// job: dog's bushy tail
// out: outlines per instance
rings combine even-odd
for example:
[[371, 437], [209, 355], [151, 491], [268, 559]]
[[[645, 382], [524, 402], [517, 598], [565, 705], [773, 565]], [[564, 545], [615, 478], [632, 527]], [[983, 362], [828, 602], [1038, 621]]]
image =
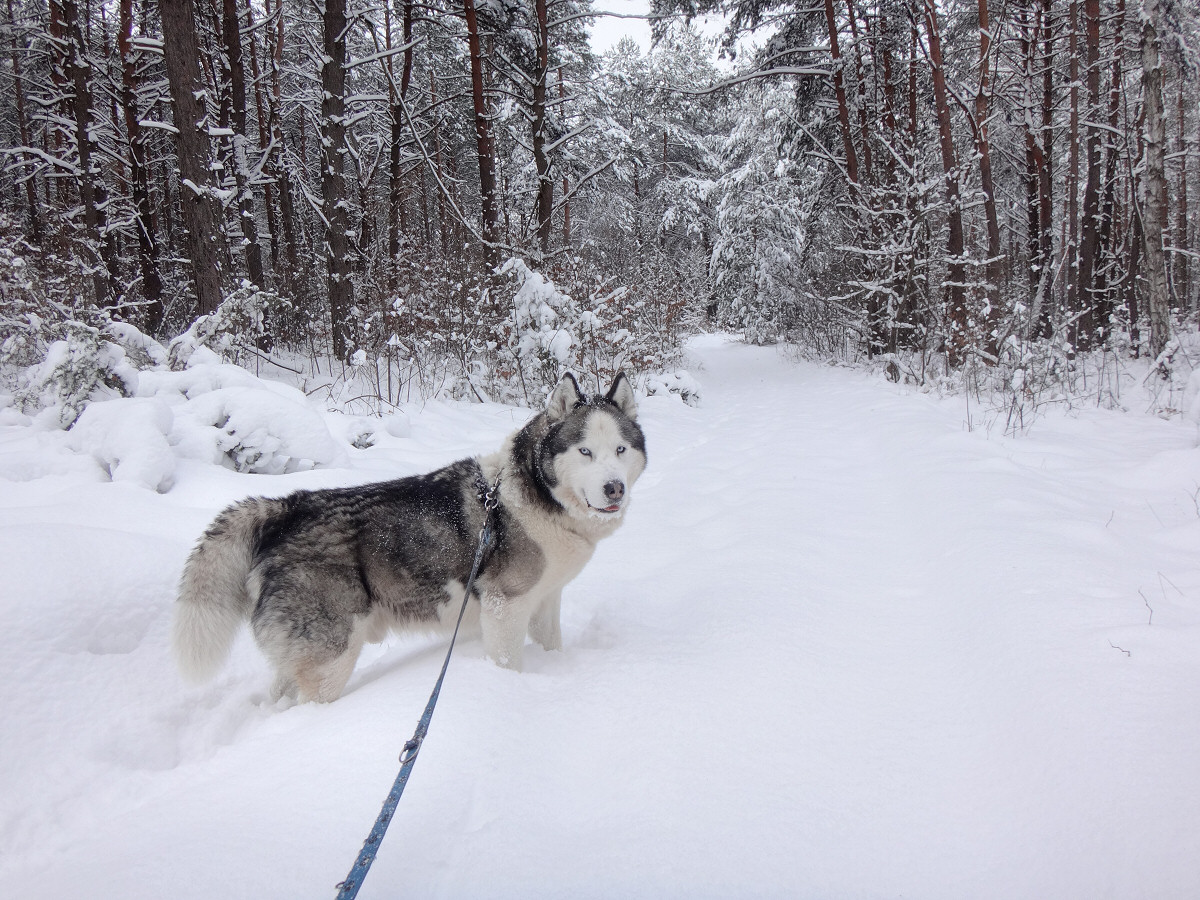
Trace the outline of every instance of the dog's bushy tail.
[[259, 498], [244, 501], [227, 509], [214, 520], [189, 557], [182, 575], [173, 626], [173, 647], [177, 663], [184, 677], [193, 682], [205, 681], [216, 674], [228, 656], [238, 629], [252, 612], [252, 600], [247, 583], [264, 525], [281, 507], [280, 501]]

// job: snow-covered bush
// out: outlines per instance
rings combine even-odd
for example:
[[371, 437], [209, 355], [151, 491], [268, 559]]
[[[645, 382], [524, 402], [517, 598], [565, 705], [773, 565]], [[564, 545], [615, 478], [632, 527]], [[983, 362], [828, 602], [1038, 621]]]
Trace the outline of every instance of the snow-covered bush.
[[275, 474], [305, 470], [342, 461], [343, 453], [320, 416], [304, 404], [302, 393], [292, 390], [265, 390], [262, 386], [225, 388], [202, 393], [178, 409], [177, 416], [189, 425], [200, 426], [212, 449], [212, 461], [222, 462], [240, 472]]
[[[228, 466], [242, 472], [282, 473], [342, 462], [345, 457], [341, 444], [332, 437], [321, 415], [309, 407], [305, 394], [293, 387], [262, 380], [222, 358], [222, 352], [233, 357], [262, 333], [263, 312], [274, 296], [244, 287], [231, 294], [213, 315], [200, 318], [167, 349], [130, 323], [110, 321], [102, 310], [80, 308], [87, 321], [67, 307], [41, 305], [34, 280], [19, 281], [22, 268], [11, 250], [0, 249], [0, 293], [15, 301], [5, 306], [7, 375], [13, 392], [2, 396], [7, 421], [20, 424], [35, 422], [65, 430], [61, 445], [93, 459], [113, 481], [132, 482], [160, 492], [171, 489], [177, 458], [191, 458]], [[13, 363], [31, 350], [39, 361], [21, 368]], [[28, 327], [8, 329], [11, 320]]]
[[501, 268], [501, 275], [511, 275], [517, 285], [508, 317], [501, 325], [508, 351], [515, 359], [522, 379], [530, 375], [544, 388], [551, 388], [560, 378], [563, 371], [577, 361], [580, 342], [579, 333], [584, 327], [593, 331], [597, 323], [594, 313], [583, 310], [571, 296], [561, 291], [545, 276], [533, 270], [522, 259], [512, 258]]
[[621, 369], [632, 377], [675, 369], [681, 356], [679, 313], [684, 304], [680, 298], [665, 298], [660, 305], [636, 290], [592, 279], [583, 270], [563, 270], [575, 282], [567, 290], [516, 257], [508, 261], [500, 272], [510, 276], [515, 289], [507, 317], [500, 324], [499, 333], [528, 403], [537, 403], [567, 371], [575, 372], [585, 389], [601, 389]]
[[264, 333], [264, 311], [278, 303], [277, 295], [244, 283], [226, 298], [212, 314], [198, 317], [186, 331], [171, 341], [168, 350], [170, 368], [183, 369], [197, 348], [206, 347], [220, 354], [246, 346], [253, 346]]
[[167, 492], [174, 483], [176, 457], [168, 439], [174, 427], [174, 417], [169, 406], [159, 398], [130, 398], [90, 404], [83, 411], [69, 434], [68, 445], [78, 452], [90, 455], [108, 474], [112, 481], [138, 484], [159, 492]]
[[19, 396], [23, 406], [48, 410], [42, 416], [65, 430], [74, 424], [91, 400], [133, 396], [137, 389], [138, 371], [128, 362], [124, 349], [114, 342], [103, 339], [100, 330], [77, 321], [70, 321], [64, 324], [65, 337], [50, 345], [42, 362], [27, 371]]
[[648, 396], [661, 396], [675, 394], [686, 404], [690, 406], [699, 406], [701, 399], [701, 391], [699, 383], [687, 371], [678, 371], [665, 375], [648, 375], [644, 381], [644, 388]]
[[1155, 398], [1154, 404], [1158, 411], [1168, 415], [1181, 411], [1187, 418], [1200, 424], [1200, 375], [1200, 331], [1195, 324], [1175, 321], [1173, 335], [1158, 358], [1152, 362], [1145, 381]]
[[38, 337], [43, 325], [45, 300], [42, 293], [37, 274], [15, 247], [0, 243], [0, 372], [12, 373], [15, 369], [34, 364], [42, 348]]

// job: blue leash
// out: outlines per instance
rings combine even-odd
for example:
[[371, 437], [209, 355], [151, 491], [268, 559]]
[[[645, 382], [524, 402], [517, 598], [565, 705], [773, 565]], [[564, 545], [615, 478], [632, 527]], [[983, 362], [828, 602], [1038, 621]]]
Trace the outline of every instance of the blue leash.
[[439, 676], [412, 738], [406, 742], [399, 758], [401, 767], [374, 825], [346, 879], [338, 885], [337, 900], [354, 900], [371, 866], [392, 819], [407, 782], [423, 741], [426, 737], [468, 601], [485, 552], [493, 539], [491, 514], [498, 504], [499, 477], [491, 488], [479, 476], [478, 481], [483, 490], [482, 495], [485, 512], [485, 521], [480, 533], [478, 545], [456, 624]]

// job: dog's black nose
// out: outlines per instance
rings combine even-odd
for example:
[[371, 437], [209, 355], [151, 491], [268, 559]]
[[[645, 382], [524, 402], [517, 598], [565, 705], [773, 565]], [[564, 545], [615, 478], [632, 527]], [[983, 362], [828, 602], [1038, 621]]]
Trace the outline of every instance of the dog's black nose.
[[616, 502], [622, 499], [625, 491], [624, 483], [618, 480], [614, 480], [604, 484], [604, 491], [606, 499]]

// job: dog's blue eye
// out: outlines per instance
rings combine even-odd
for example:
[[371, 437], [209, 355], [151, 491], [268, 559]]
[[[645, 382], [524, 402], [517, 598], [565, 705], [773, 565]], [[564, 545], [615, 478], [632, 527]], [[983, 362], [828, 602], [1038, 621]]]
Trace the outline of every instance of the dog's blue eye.
[[619, 455], [624, 453], [627, 448], [622, 445], [616, 448], [616, 453]]
[[590, 450], [586, 448], [580, 448], [580, 453], [586, 457], [590, 457], [592, 454]]

